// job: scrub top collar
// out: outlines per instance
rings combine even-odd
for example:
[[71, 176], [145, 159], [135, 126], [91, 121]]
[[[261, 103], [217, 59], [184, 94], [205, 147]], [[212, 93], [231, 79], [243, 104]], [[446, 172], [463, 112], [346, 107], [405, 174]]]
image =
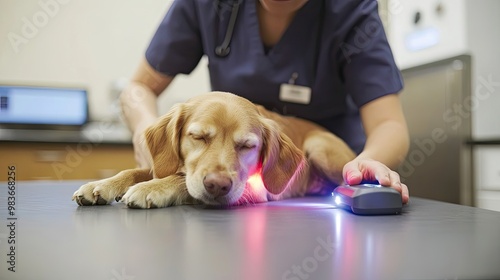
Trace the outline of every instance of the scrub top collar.
[[[314, 40], [319, 41], [321, 37], [321, 25], [324, 12], [324, 0], [318, 0], [308, 1], [300, 8], [288, 27], [283, 34], [279, 41], [273, 46], [269, 46], [270, 50], [266, 53], [264, 44], [260, 35], [259, 20], [257, 12], [257, 5], [261, 5], [258, 0], [256, 1], [244, 1], [246, 6], [244, 11], [247, 11], [249, 18], [248, 25], [249, 35], [251, 38], [252, 49], [255, 55], [267, 57], [273, 63], [286, 63], [290, 56], [306, 53], [308, 45], [297, 41], [297, 38], [310, 38], [307, 40]], [[311, 19], [318, 19], [313, 23]], [[318, 44], [315, 48], [319, 48]]]

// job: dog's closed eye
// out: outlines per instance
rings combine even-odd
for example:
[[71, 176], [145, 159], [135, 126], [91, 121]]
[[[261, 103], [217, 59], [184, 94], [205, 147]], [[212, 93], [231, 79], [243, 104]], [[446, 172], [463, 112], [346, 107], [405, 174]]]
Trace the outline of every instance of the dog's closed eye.
[[201, 141], [205, 143], [208, 143], [215, 135], [215, 128], [211, 126], [206, 125], [202, 125], [199, 123], [192, 123], [188, 128], [186, 133], [192, 140]]
[[236, 149], [240, 151], [246, 151], [254, 149], [257, 147], [255, 144], [251, 144], [251, 143], [246, 142], [244, 143], [237, 143], [236, 145]]
[[207, 143], [209, 139], [209, 136], [204, 134], [197, 134], [189, 133], [188, 136], [192, 138], [191, 139], [204, 142]]
[[255, 135], [254, 134], [250, 134], [247, 139], [241, 140], [237, 140], [235, 146], [236, 150], [243, 152], [252, 150], [258, 147], [259, 142]]

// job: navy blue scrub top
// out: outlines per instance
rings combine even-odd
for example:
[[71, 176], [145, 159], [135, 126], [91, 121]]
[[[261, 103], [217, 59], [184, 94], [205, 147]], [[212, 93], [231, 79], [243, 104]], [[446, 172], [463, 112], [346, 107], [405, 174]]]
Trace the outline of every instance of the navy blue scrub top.
[[[378, 5], [376, 0], [309, 0], [298, 12], [278, 43], [270, 48], [263, 45], [260, 35], [257, 11], [258, 0], [242, 0], [235, 25], [228, 57], [218, 57], [214, 49], [223, 42], [231, 14], [232, 1], [198, 0], [175, 0], [158, 28], [146, 52], [146, 60], [156, 70], [167, 75], [188, 74], [196, 67], [203, 55], [207, 56], [212, 90], [232, 92], [274, 111], [311, 120], [325, 127], [343, 139], [356, 152], [362, 152], [366, 138], [359, 115], [359, 107], [379, 97], [399, 92], [403, 86], [401, 75], [395, 63], [378, 14]], [[294, 84], [310, 87], [312, 91], [310, 103], [306, 105], [281, 101], [279, 95], [281, 84], [288, 83], [294, 72], [298, 75]]]

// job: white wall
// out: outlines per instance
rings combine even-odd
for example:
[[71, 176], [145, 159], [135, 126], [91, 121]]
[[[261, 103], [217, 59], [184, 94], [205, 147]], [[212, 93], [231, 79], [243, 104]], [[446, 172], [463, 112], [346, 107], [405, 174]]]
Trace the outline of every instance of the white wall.
[[[110, 117], [111, 104], [115, 97], [112, 93], [113, 85], [117, 80], [130, 77], [142, 56], [154, 31], [173, 0], [104, 0], [0, 0], [0, 83], [84, 85], [89, 89], [91, 115], [95, 120]], [[500, 119], [498, 111], [500, 104], [500, 87], [490, 87], [491, 93], [484, 97], [484, 89], [477, 90], [483, 79], [500, 82], [500, 32], [498, 28], [500, 24], [500, 0], [444, 0], [440, 1], [428, 0], [387, 0], [389, 27], [387, 31], [398, 63], [403, 68], [470, 51], [474, 59], [473, 94], [483, 94], [477, 98], [479, 103], [473, 114], [473, 134], [475, 138], [482, 139], [500, 137]], [[195, 94], [209, 90], [209, 82], [205, 59], [191, 75], [178, 77], [160, 100], [160, 112], [164, 112], [175, 102], [181, 101]], [[415, 53], [404, 49], [404, 38], [411, 32], [431, 25], [436, 25], [440, 31], [442, 44]], [[444, 17], [440, 20], [432, 9], [440, 2], [445, 5]], [[412, 25], [413, 14], [417, 9], [423, 12], [422, 22], [417, 26]]]
[[[500, 29], [500, 0], [422, 0], [418, 1], [410, 0], [382, 0], [383, 15], [386, 20], [388, 37], [398, 66], [402, 69], [431, 62], [466, 53], [472, 55], [472, 97], [464, 116], [472, 117], [472, 136], [475, 140], [500, 139]], [[407, 43], [411, 36], [426, 34], [426, 30], [436, 30], [435, 44], [419, 50], [409, 50]], [[421, 13], [421, 20], [418, 24], [414, 24], [414, 16], [417, 11]], [[440, 4], [442, 8], [441, 14], [437, 12], [437, 8]], [[425, 42], [426, 37], [422, 36], [422, 41]]]
[[[171, 0], [107, 0], [103, 1], [93, 0], [0, 0], [0, 83], [55, 85], [82, 85], [87, 87], [89, 91], [91, 117], [95, 120], [111, 117], [111, 105], [114, 100], [113, 87], [117, 80], [129, 78], [143, 56], [150, 39], [171, 3]], [[173, 103], [209, 89], [209, 81], [204, 60], [190, 77], [178, 77], [160, 100], [160, 112], [165, 112]]]
[[500, 1], [496, 0], [478, 0], [474, 1], [467, 1], [467, 24], [468, 42], [473, 62], [472, 89], [473, 99], [478, 103], [472, 109], [472, 136], [477, 140], [500, 139]]
[[[388, 37], [397, 63], [400, 68], [404, 69], [458, 55], [465, 53], [467, 50], [466, 27], [465, 17], [466, 13], [465, 4], [466, 0], [384, 0], [384, 4], [385, 10], [383, 16], [386, 20]], [[415, 23], [414, 19], [417, 12], [421, 15], [419, 23]]]

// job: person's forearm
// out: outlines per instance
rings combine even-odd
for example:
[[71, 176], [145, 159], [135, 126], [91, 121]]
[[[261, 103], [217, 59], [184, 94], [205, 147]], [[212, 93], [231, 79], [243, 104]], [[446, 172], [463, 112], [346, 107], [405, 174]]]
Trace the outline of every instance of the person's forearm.
[[135, 136], [138, 132], [140, 133], [147, 127], [155, 122], [158, 116], [157, 103], [157, 98], [168, 86], [172, 82], [173, 77], [162, 74], [158, 72], [150, 66], [145, 57], [140, 63], [128, 86], [122, 93], [120, 97], [122, 111], [129, 128]]
[[378, 125], [370, 134], [367, 138], [364, 150], [358, 156], [358, 158], [367, 158], [382, 162], [390, 168], [394, 170], [404, 161], [409, 148], [409, 137], [406, 125], [402, 124], [397, 121], [388, 120]]
[[131, 82], [123, 92], [120, 97], [121, 105], [123, 114], [128, 126], [132, 133], [136, 133], [137, 130], [142, 130], [155, 122], [158, 116], [157, 105], [157, 96], [147, 87], [137, 82]]

